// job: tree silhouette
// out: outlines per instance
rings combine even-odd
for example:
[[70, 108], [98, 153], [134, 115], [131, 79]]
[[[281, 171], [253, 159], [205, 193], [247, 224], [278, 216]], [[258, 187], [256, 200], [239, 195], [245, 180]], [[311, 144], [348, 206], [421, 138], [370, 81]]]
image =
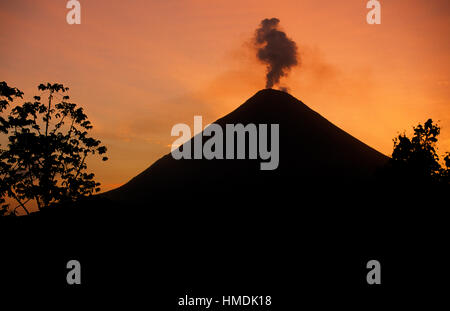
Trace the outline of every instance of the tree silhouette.
[[[0, 82], [0, 114], [12, 103], [14, 99], [18, 98], [22, 98], [23, 93], [16, 88], [9, 87], [6, 82]], [[2, 160], [0, 163], [0, 181], [0, 216], [7, 214], [8, 210], [8, 204], [5, 204], [5, 197], [7, 190], [5, 182], [2, 177], [3, 173], [9, 166]], [[8, 134], [8, 128], [9, 128], [7, 120], [4, 119], [2, 115], [0, 115], [0, 133]], [[0, 158], [2, 158], [4, 152], [2, 149], [0, 144]]]
[[[94, 180], [94, 174], [87, 172], [86, 158], [90, 155], [104, 155], [107, 150], [100, 141], [88, 136], [88, 131], [92, 129], [92, 125], [84, 113], [82, 108], [73, 103], [69, 102], [70, 97], [65, 94], [69, 89], [61, 84], [48, 84], [39, 84], [38, 88], [46, 97], [46, 104], [41, 103], [41, 96], [34, 96], [34, 102], [26, 102], [11, 109], [7, 118], [0, 118], [0, 131], [9, 136], [7, 150], [0, 149], [0, 171], [1, 185], [0, 192], [2, 199], [1, 214], [14, 213], [19, 206], [28, 214], [27, 203], [31, 201], [35, 202], [39, 210], [57, 203], [71, 202], [92, 194], [100, 190], [100, 184]], [[3, 81], [0, 85], [1, 97], [0, 106], [2, 113], [15, 98], [21, 98], [23, 93], [15, 88], [8, 87]], [[6, 195], [18, 203], [17, 207], [11, 209], [4, 199]], [[108, 157], [102, 156], [102, 160], [106, 161]]]
[[449, 184], [449, 177], [450, 157], [448, 152], [444, 158], [444, 165], [442, 165], [438, 154], [436, 145], [438, 141], [438, 137], [440, 133], [440, 127], [433, 123], [432, 119], [428, 119], [423, 125], [419, 124], [413, 128], [414, 132], [411, 138], [404, 133], [397, 136], [394, 140], [394, 148], [389, 166], [390, 173], [410, 183], [433, 184]]

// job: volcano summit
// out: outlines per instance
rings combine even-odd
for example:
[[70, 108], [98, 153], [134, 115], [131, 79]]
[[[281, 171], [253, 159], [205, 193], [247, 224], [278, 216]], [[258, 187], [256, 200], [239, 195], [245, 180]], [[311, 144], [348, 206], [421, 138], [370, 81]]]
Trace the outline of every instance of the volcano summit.
[[[273, 171], [260, 171], [259, 162], [253, 159], [232, 160], [216, 159], [185, 159], [175, 160], [170, 153], [158, 160], [147, 169], [124, 185], [104, 194], [109, 199], [124, 201], [140, 201], [173, 194], [187, 195], [223, 192], [228, 193], [236, 190], [252, 188], [257, 194], [263, 189], [273, 189], [269, 192], [293, 187], [303, 189], [313, 187], [335, 187], [347, 184], [357, 184], [371, 180], [376, 169], [384, 165], [388, 158], [334, 125], [288, 93], [271, 89], [265, 89], [258, 92], [234, 111], [213, 123], [225, 128], [226, 124], [279, 124], [279, 167]], [[196, 136], [204, 144], [202, 132]], [[185, 144], [194, 144], [195, 137]], [[222, 139], [226, 140], [227, 132]]]

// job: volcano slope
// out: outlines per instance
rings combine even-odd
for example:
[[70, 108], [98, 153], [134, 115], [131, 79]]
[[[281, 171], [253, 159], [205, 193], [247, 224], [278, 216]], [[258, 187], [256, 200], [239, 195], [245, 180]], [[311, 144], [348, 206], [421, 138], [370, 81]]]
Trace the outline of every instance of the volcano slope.
[[[372, 181], [375, 171], [387, 162], [388, 158], [342, 130], [309, 108], [303, 103], [287, 93], [271, 89], [265, 89], [257, 93], [234, 111], [215, 122], [224, 129], [224, 145], [227, 137], [225, 124], [269, 124], [279, 124], [279, 166], [274, 170], [260, 170], [261, 160], [237, 159], [230, 160], [216, 159], [185, 159], [175, 160], [170, 153], [163, 157], [141, 173], [119, 188], [104, 194], [107, 198], [143, 206], [157, 199], [172, 201], [197, 199], [201, 202], [205, 200], [221, 198], [219, 202], [240, 198], [245, 201], [249, 199], [265, 202], [272, 199], [279, 200], [290, 196], [309, 195], [346, 189], [352, 192], [352, 187], [358, 187]], [[208, 137], [200, 133], [204, 144]], [[194, 146], [193, 138], [187, 143]], [[245, 145], [248, 152], [248, 138]]]

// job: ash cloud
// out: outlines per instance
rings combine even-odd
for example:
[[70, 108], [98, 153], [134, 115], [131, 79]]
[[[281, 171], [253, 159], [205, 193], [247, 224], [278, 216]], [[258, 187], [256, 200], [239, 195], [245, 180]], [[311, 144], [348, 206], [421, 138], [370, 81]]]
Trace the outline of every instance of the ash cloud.
[[263, 63], [267, 64], [266, 88], [270, 88], [279, 83], [281, 77], [286, 76], [289, 72], [291, 68], [299, 63], [298, 59], [297, 46], [294, 41], [287, 37], [286, 33], [282, 31], [278, 28], [280, 20], [276, 18], [262, 20], [260, 25], [255, 33], [254, 44], [257, 50], [257, 58]]

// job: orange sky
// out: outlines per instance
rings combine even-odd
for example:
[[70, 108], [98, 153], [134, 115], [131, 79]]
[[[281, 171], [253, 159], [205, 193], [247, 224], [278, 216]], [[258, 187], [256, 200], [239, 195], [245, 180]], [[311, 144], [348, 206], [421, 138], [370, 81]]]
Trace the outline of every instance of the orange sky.
[[71, 98], [83, 107], [95, 126], [95, 135], [109, 147], [109, 162], [91, 161], [91, 167], [106, 190], [126, 182], [171, 149], [169, 145], [176, 139], [169, 135], [173, 125], [180, 122], [193, 124], [193, 115], [202, 115], [206, 124], [231, 111], [265, 85], [265, 67], [256, 61], [248, 43], [262, 18], [278, 17], [281, 21], [281, 26], [299, 46], [302, 66], [295, 68], [282, 84], [289, 86], [293, 95], [334, 123], [364, 142], [386, 154], [392, 151], [392, 139], [397, 133], [431, 117], [442, 122], [440, 151], [450, 150], [449, 70], [450, 66], [450, 2], [446, 0], [411, 0], [381, 1], [382, 13], [381, 25], [367, 25], [366, 20], [366, 0], [327, 1], [309, 0], [252, 1], [248, 0], [136, 0], [132, 1], [80, 0], [82, 8], [82, 25], [66, 24], [66, 0], [0, 1], [1, 71], [0, 80], [25, 91], [25, 97], [30, 98], [37, 93], [36, 86], [42, 82], [58, 82], [70, 87]]

